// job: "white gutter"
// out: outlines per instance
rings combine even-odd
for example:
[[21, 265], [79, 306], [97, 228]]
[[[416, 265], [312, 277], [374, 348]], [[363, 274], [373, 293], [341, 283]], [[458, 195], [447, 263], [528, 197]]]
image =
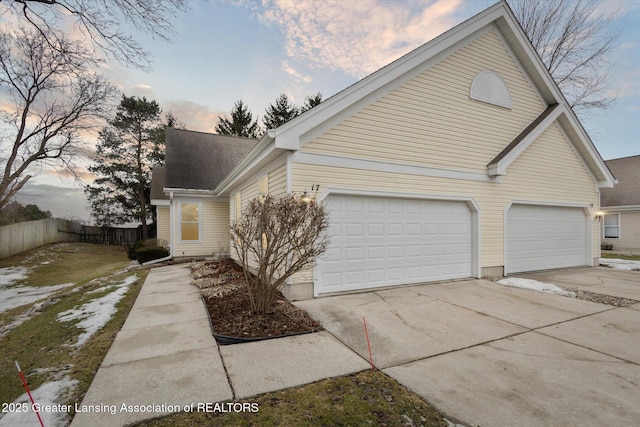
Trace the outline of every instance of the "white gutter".
[[164, 193], [179, 193], [182, 195], [208, 196], [214, 195], [214, 192], [211, 190], [199, 189], [177, 188], [168, 188], [163, 188]]
[[253, 148], [213, 190], [214, 195], [218, 197], [232, 186], [237, 179], [243, 176], [246, 172], [246, 170], [251, 168], [275, 149], [274, 140], [274, 133], [272, 130], [268, 130]]
[[170, 199], [169, 201], [170, 215], [170, 240], [169, 255], [166, 257], [160, 258], [146, 262], [140, 265], [144, 266], [143, 267], [154, 264], [170, 260], [173, 258], [174, 248], [174, 232], [173, 199], [173, 191], [169, 191], [169, 195]]

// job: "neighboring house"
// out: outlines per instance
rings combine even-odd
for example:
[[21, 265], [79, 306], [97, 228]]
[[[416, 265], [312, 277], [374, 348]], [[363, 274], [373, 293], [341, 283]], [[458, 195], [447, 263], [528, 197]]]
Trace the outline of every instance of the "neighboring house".
[[[263, 194], [306, 193], [325, 203], [330, 213], [330, 247], [314, 269], [298, 275], [288, 283], [285, 293], [291, 299], [301, 299], [330, 293], [452, 279], [501, 276], [519, 272], [596, 264], [600, 254], [598, 211], [601, 187], [612, 187], [616, 181], [520, 27], [508, 5], [502, 1], [365, 78], [280, 127], [268, 131], [207, 197], [230, 205], [229, 218], [235, 220], [250, 200]], [[183, 255], [176, 242], [173, 256]], [[167, 175], [172, 155], [167, 152]], [[214, 224], [199, 224], [202, 230]], [[180, 224], [174, 221], [173, 234]]]
[[610, 160], [605, 162], [618, 180], [618, 184], [613, 188], [606, 188], [601, 191], [601, 209], [604, 214], [602, 221], [602, 244], [612, 244], [614, 250], [631, 250], [640, 252], [640, 155]]
[[169, 128], [166, 132], [166, 143], [165, 167], [155, 167], [152, 172], [151, 203], [157, 207], [158, 229], [157, 236], [160, 244], [168, 246], [172, 256], [178, 257], [201, 256], [215, 256], [229, 254], [229, 197], [217, 197], [213, 191], [216, 186], [250, 150], [256, 143], [256, 139], [242, 138]]

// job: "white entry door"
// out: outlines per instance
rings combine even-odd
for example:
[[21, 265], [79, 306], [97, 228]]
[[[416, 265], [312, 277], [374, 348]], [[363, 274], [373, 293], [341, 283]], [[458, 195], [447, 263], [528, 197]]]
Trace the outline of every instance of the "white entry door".
[[327, 252], [319, 261], [314, 273], [315, 294], [382, 287], [447, 279], [472, 277], [472, 214], [465, 202], [344, 195], [330, 195], [327, 202], [330, 218], [329, 234], [331, 238], [330, 246]]
[[590, 236], [587, 216], [583, 208], [517, 204], [513, 204], [507, 212], [506, 247], [506, 273], [510, 273], [589, 265], [589, 256]]

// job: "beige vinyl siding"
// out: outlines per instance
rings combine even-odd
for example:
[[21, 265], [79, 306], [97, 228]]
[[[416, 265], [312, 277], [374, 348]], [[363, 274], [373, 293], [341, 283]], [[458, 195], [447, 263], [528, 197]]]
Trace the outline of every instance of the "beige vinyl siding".
[[156, 206], [157, 212], [157, 235], [158, 245], [163, 246], [168, 246], [171, 239], [170, 226], [170, 211], [169, 206]]
[[253, 182], [248, 186], [244, 187], [241, 192], [241, 209], [243, 210], [247, 207], [249, 202], [254, 199], [258, 197], [259, 193], [259, 182]]
[[[230, 195], [229, 212], [230, 224], [235, 221], [240, 217], [241, 213], [241, 192], [239, 191]], [[229, 250], [230, 255], [234, 260], [238, 261], [239, 259], [236, 254], [233, 244], [233, 241], [230, 234], [228, 239], [230, 251]]]
[[268, 173], [269, 189], [269, 195], [278, 195], [283, 194], [287, 192], [286, 171], [286, 165], [283, 165]]
[[[239, 192], [232, 194], [234, 201], [234, 207], [236, 207], [239, 200], [241, 208], [241, 213], [246, 209], [250, 201], [258, 197], [262, 188], [268, 190], [271, 186], [267, 176], [263, 176], [247, 185]], [[233, 242], [231, 242], [231, 257], [237, 261], [240, 261], [233, 246]], [[253, 259], [250, 263], [251, 267], [256, 267], [257, 263]]]
[[[481, 239], [481, 267], [504, 266], [504, 215], [506, 206], [514, 200], [524, 200], [544, 202], [591, 204], [597, 209], [599, 197], [593, 180], [556, 126], [552, 125], [510, 166], [501, 183], [493, 183], [385, 172], [292, 163], [292, 191], [301, 192], [310, 181], [320, 184], [320, 194], [329, 187], [347, 189], [399, 192], [434, 195], [473, 197], [480, 209]], [[597, 232], [596, 227], [594, 233], [594, 256], [598, 255]]]
[[[485, 172], [488, 163], [546, 108], [502, 43], [493, 29], [433, 66], [319, 137], [303, 146], [302, 152], [325, 154], [405, 164], [480, 172]], [[469, 99], [469, 90], [474, 77], [483, 70], [498, 72], [508, 86], [512, 99], [513, 109], [508, 109]]]
[[[605, 208], [603, 208], [607, 215], [619, 214], [620, 234], [620, 238], [603, 238], [603, 243], [609, 243], [613, 245], [614, 252], [618, 249], [631, 249], [640, 250], [640, 211], [610, 211]], [[604, 220], [602, 218], [600, 228]]]
[[[178, 257], [187, 256], [211, 256], [229, 252], [229, 201], [213, 201], [209, 199], [194, 199], [180, 198], [176, 197], [174, 201], [174, 212], [176, 212], [175, 225], [175, 252], [174, 256]], [[187, 203], [201, 203], [201, 209], [199, 213], [200, 229], [200, 237], [199, 241], [189, 242], [181, 242], [180, 237], [180, 227], [179, 214], [180, 202]]]
[[[236, 219], [236, 207], [239, 201], [242, 210], [245, 208], [251, 200], [257, 197], [266, 190], [267, 194], [276, 195], [285, 193], [287, 188], [286, 173], [286, 163], [272, 170], [249, 184], [244, 186], [242, 190], [231, 194], [230, 213], [232, 219]], [[231, 255], [237, 262], [238, 258], [232, 245]]]

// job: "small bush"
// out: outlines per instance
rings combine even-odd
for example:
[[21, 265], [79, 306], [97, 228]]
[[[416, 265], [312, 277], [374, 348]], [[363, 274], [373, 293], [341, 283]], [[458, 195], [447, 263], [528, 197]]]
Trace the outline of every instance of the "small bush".
[[[241, 217], [231, 225], [232, 243], [243, 269], [252, 310], [254, 313], [265, 314], [275, 302], [286, 280], [295, 273], [313, 266], [316, 259], [326, 251], [330, 240], [326, 232], [328, 225], [328, 213], [324, 206], [315, 200], [289, 193], [278, 196], [267, 195], [264, 199], [254, 199], [243, 209]], [[257, 265], [256, 275], [252, 274], [252, 262]]]
[[168, 256], [169, 252], [165, 248], [153, 246], [143, 247], [135, 251], [136, 258], [140, 264], [150, 261]]
[[127, 252], [128, 258], [132, 260], [136, 260], [137, 259], [136, 252], [140, 249], [145, 246], [143, 241], [137, 241], [134, 245], [130, 246], [127, 248]]

